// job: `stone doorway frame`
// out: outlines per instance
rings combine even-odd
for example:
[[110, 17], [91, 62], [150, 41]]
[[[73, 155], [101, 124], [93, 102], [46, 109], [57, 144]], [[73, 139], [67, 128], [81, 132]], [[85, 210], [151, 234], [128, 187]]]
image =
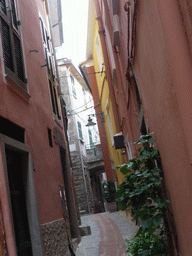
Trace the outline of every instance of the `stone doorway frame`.
[[44, 255], [40, 224], [38, 210], [36, 195], [34, 178], [33, 175], [33, 166], [29, 146], [2, 134], [0, 134], [0, 175], [1, 179], [0, 184], [0, 198], [2, 205], [2, 209], [3, 219], [5, 231], [8, 254], [13, 256], [17, 256], [15, 238], [13, 225], [12, 210], [10, 196], [8, 177], [7, 169], [6, 156], [5, 150], [6, 148], [23, 153], [25, 156], [25, 160], [24, 167], [27, 173], [26, 183], [25, 190], [26, 197], [27, 211], [32, 247], [33, 255], [37, 255], [42, 256]]

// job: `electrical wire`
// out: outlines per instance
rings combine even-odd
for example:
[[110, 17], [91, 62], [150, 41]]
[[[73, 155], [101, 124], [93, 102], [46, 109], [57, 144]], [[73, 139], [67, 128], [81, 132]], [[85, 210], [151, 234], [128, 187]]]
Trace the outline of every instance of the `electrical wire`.
[[87, 106], [85, 105], [92, 101], [94, 100], [92, 99], [85, 104], [80, 107], [77, 108], [72, 110], [68, 110], [68, 112], [72, 112], [81, 108], [85, 106]]
[[85, 109], [81, 111], [77, 112], [73, 114], [67, 114], [67, 116], [70, 116], [78, 114], [87, 110], [94, 107], [95, 106], [91, 106], [91, 107]]
[[[88, 73], [84, 75], [96, 74], [100, 73], [104, 73], [106, 71], [99, 71], [101, 72], [98, 72]], [[62, 78], [69, 77], [71, 76], [59, 76], [59, 78]], [[82, 77], [80, 74], [78, 75], [73, 75], [73, 77], [78, 76]]]

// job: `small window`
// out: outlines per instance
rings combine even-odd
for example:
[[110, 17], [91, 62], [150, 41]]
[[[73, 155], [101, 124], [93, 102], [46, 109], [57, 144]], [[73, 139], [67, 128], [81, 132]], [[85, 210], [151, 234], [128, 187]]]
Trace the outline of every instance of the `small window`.
[[93, 141], [92, 134], [91, 130], [88, 130], [89, 136], [89, 140], [91, 147], [93, 145]]
[[52, 134], [52, 132], [50, 128], [47, 128], [48, 134], [49, 146], [53, 148]]
[[134, 74], [133, 79], [135, 90], [135, 92], [136, 102], [138, 114], [140, 112], [142, 103], [141, 100], [139, 91], [137, 83], [135, 76]]
[[83, 140], [83, 136], [81, 124], [80, 122], [77, 122], [79, 135], [79, 138]]
[[113, 128], [110, 114], [109, 105], [107, 102], [106, 107], [106, 111], [107, 121], [108, 125], [109, 133], [111, 140], [112, 145], [114, 145], [114, 140], [113, 136], [114, 136]]
[[70, 74], [71, 83], [74, 84], [74, 77]]

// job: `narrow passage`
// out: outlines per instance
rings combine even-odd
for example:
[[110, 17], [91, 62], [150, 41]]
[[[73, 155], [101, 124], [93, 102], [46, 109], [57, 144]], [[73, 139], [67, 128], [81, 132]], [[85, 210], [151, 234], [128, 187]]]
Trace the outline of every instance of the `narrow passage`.
[[91, 226], [91, 235], [86, 236], [82, 238], [81, 242], [78, 247], [76, 252], [76, 256], [126, 256], [125, 238], [131, 239], [129, 238], [133, 237], [137, 230], [137, 226], [136, 226], [129, 220], [124, 216], [122, 212], [118, 212], [110, 213], [108, 212], [90, 215], [86, 215], [81, 217], [82, 222], [82, 226]]
[[104, 214], [96, 214], [95, 213], [94, 218], [96, 221], [100, 231], [100, 235], [99, 254], [101, 256], [125, 256], [125, 248], [124, 241], [118, 227], [117, 226], [111, 219], [108, 215]]

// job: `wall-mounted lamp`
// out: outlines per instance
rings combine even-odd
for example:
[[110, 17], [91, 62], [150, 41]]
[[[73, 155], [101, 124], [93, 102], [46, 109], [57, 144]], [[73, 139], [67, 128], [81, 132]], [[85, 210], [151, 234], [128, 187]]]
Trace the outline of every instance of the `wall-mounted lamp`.
[[84, 126], [88, 126], [87, 127], [96, 125], [96, 123], [92, 121], [92, 119], [89, 114], [88, 123]]
[[101, 113], [91, 114], [87, 116], [89, 116], [88, 119], [88, 123], [84, 126], [88, 126], [87, 127], [96, 125], [96, 123], [92, 121], [92, 120], [91, 116], [95, 116], [99, 115], [101, 119], [102, 124], [104, 122], [105, 122], [104, 118], [104, 114], [102, 111]]

